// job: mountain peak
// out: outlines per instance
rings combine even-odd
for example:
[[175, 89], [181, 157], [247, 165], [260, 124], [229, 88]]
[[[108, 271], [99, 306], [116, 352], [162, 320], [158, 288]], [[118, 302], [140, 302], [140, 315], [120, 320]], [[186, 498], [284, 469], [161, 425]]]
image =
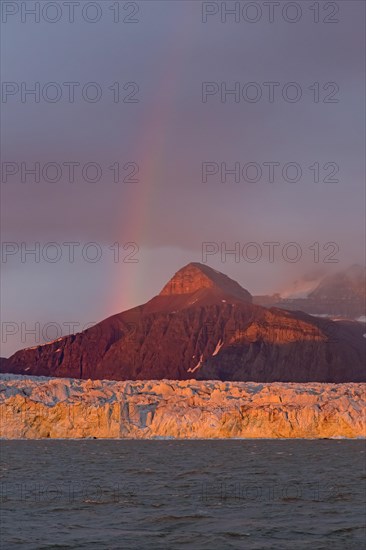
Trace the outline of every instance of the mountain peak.
[[215, 270], [207, 265], [195, 262], [191, 262], [179, 270], [175, 274], [160, 292], [159, 296], [168, 296], [190, 294], [204, 289], [208, 289], [233, 296], [246, 301], [251, 302], [251, 297], [250, 293], [240, 286], [238, 283], [222, 273]]

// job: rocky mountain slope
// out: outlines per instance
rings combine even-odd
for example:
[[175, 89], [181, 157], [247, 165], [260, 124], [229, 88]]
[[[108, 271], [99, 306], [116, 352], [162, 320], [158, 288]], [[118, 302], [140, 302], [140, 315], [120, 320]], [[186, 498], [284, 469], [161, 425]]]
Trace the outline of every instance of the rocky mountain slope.
[[202, 264], [192, 263], [179, 270], [158, 295], [145, 304], [111, 317], [81, 333], [65, 337], [51, 343], [19, 351], [1, 364], [1, 371], [19, 374], [80, 378], [121, 380], [166, 379], [184, 380], [193, 378], [266, 382], [279, 381], [359, 382], [366, 379], [364, 366], [365, 350], [364, 328], [360, 323], [331, 321], [313, 317], [300, 312], [291, 312], [276, 308], [269, 309], [253, 304], [250, 293], [228, 277]]
[[177, 381], [168, 380], [139, 382], [122, 382], [22, 377], [9, 375], [0, 375], [0, 391], [1, 437], [6, 438], [147, 438], [162, 437], [185, 438], [299, 438], [366, 437], [365, 411], [366, 399], [365, 384], [318, 384], [273, 383], [269, 384], [212, 381], [200, 382], [195, 380]]

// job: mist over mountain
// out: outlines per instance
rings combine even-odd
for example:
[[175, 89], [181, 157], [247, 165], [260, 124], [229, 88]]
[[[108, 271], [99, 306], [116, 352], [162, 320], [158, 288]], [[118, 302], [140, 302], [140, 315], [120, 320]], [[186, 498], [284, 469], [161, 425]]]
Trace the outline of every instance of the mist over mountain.
[[292, 310], [300, 310], [315, 315], [326, 315], [330, 317], [342, 317], [355, 320], [359, 318], [365, 317], [366, 305], [366, 268], [358, 264], [354, 264], [348, 268], [323, 277], [317, 282], [311, 279], [305, 279], [295, 282], [293, 293], [287, 292], [285, 297], [279, 293], [271, 296], [258, 296], [254, 297], [254, 303], [268, 307], [274, 306]]

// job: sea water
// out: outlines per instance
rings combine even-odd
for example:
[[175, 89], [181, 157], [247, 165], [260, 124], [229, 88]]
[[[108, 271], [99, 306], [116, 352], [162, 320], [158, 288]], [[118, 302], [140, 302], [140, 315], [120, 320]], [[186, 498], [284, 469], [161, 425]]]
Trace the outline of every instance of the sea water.
[[299, 550], [304, 549], [358, 550], [365, 547], [364, 493], [365, 489], [365, 442], [360, 440], [199, 440], [195, 441], [67, 440], [3, 441], [1, 447], [1, 548], [34, 550], [59, 549], [137, 549], [186, 549], [199, 550], [253, 549]]

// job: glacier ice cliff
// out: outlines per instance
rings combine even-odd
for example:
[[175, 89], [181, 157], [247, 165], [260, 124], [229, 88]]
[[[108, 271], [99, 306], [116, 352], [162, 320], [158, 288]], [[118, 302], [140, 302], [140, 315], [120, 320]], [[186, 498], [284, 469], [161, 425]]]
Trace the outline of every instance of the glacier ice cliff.
[[366, 383], [329, 384], [325, 383], [263, 383], [184, 380], [134, 381], [87, 380], [20, 376], [5, 374], [0, 376], [0, 437], [9, 439], [62, 438], [270, 438], [350, 438], [365, 437]]

